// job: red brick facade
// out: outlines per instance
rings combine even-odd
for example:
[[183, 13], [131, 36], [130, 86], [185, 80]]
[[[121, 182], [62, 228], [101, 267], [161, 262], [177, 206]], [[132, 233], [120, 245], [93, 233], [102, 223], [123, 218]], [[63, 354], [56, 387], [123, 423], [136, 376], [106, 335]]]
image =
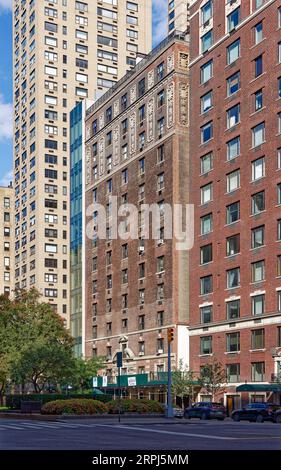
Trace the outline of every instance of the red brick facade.
[[[123, 203], [133, 204], [140, 213], [142, 204], [157, 204], [161, 202], [169, 204], [188, 202], [184, 184], [188, 179], [188, 123], [187, 119], [188, 103], [188, 44], [183, 40], [170, 38], [165, 44], [146, 59], [105, 99], [96, 105], [86, 120], [87, 136], [86, 154], [90, 156], [86, 170], [86, 209], [93, 201], [93, 194], [96, 193], [96, 202], [105, 207], [109, 201], [108, 182], [112, 182], [112, 196], [118, 197], [118, 207]], [[87, 237], [86, 243], [86, 355], [90, 357], [95, 354], [107, 357], [107, 376], [116, 376], [116, 351], [124, 351], [124, 372], [129, 374], [158, 372], [167, 370], [167, 327], [175, 327], [175, 339], [173, 345], [173, 364], [177, 362], [178, 354], [179, 330], [182, 343], [185, 334], [185, 357], [188, 353], [188, 286], [186, 253], [175, 252], [175, 241], [167, 239], [163, 243], [153, 239], [145, 240], [141, 251], [139, 240], [99, 240], [96, 247]], [[164, 263], [160, 271], [157, 262], [163, 255]], [[140, 277], [140, 265], [145, 263], [145, 273]], [[112, 130], [112, 142], [106, 145], [108, 135]], [[110, 214], [107, 218], [107, 227], [113, 223]], [[163, 129], [159, 132], [159, 121], [163, 117]], [[159, 185], [159, 177], [163, 173], [163, 186]], [[106, 120], [111, 107], [112, 119]], [[145, 133], [142, 146], [140, 139], [141, 133]], [[140, 94], [140, 83], [144, 84], [144, 89]], [[128, 252], [124, 255], [123, 250], [126, 244]], [[128, 151], [124, 157], [124, 145]], [[142, 290], [144, 299], [139, 300]], [[126, 118], [128, 126], [124, 129]], [[112, 164], [108, 164], [112, 155]], [[162, 285], [163, 293], [159, 295]], [[91, 213], [87, 220], [91, 221]], [[140, 226], [138, 232], [141, 239]]]
[[[280, 209], [281, 160], [278, 154], [281, 143], [281, 121], [278, 115], [281, 111], [281, 48], [281, 1], [264, 1], [262, 6], [256, 11], [254, 1], [246, 0], [234, 2], [212, 2], [212, 8], [206, 7], [205, 17], [202, 10], [209, 2], [196, 1], [192, 3], [190, 14], [191, 41], [190, 54], [190, 71], [191, 99], [190, 120], [192, 124], [190, 144], [191, 163], [191, 201], [195, 206], [195, 246], [191, 253], [190, 266], [190, 282], [193, 287], [190, 298], [190, 368], [198, 372], [201, 366], [215, 357], [225, 365], [239, 364], [232, 378], [233, 385], [229, 383], [226, 392], [235, 395], [236, 385], [247, 383], [270, 383], [281, 370], [281, 341], [280, 337], [281, 315], [281, 272]], [[200, 290], [201, 279], [210, 280], [207, 276], [212, 276], [209, 292]], [[211, 165], [202, 169], [201, 157], [210, 153]], [[233, 309], [233, 317], [227, 316], [227, 309]], [[211, 213], [211, 218], [201, 219]], [[209, 32], [203, 41], [201, 36]], [[205, 311], [205, 323], [201, 320]], [[211, 337], [205, 343], [203, 337]], [[205, 43], [206, 51], [201, 51]]]

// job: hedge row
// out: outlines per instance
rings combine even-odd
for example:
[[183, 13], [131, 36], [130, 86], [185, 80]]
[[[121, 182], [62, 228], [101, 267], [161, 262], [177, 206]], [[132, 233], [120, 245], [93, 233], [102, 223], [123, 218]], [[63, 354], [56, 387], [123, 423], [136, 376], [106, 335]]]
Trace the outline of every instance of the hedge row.
[[[119, 410], [119, 400], [113, 400], [106, 404], [97, 400], [81, 399], [72, 399], [70, 400], [58, 400], [47, 403], [42, 407], [42, 414], [58, 415], [67, 414], [74, 414], [79, 415], [88, 414], [86, 415], [109, 413], [116, 414]], [[133, 412], [142, 414], [155, 413], [164, 413], [164, 406], [155, 401], [144, 399], [121, 399], [121, 409], [122, 413], [129, 412]]]
[[13, 410], [19, 410], [20, 408], [21, 401], [41, 401], [42, 405], [57, 400], [83, 399], [94, 399], [100, 402], [106, 403], [112, 400], [111, 395], [80, 394], [34, 394], [22, 395], [19, 394], [15, 395], [6, 395], [6, 406]]
[[89, 399], [70, 399], [68, 400], [58, 400], [47, 403], [43, 406], [41, 410], [42, 414], [59, 415], [66, 414], [85, 415], [102, 414], [107, 412], [107, 405], [97, 400]]

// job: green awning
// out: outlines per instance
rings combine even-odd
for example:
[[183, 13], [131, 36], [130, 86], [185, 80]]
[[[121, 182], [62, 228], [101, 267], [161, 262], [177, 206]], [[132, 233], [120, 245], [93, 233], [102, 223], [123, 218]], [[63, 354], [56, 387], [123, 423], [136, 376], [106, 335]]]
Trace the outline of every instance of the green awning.
[[237, 392], [270, 392], [281, 393], [281, 384], [245, 384], [238, 386], [236, 389]]

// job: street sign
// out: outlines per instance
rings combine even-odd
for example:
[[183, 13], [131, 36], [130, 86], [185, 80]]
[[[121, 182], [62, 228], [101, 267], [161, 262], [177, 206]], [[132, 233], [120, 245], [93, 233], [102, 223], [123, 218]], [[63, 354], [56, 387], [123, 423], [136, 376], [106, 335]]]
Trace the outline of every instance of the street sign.
[[93, 388], [97, 388], [98, 386], [98, 377], [93, 377]]
[[117, 366], [118, 368], [122, 368], [123, 364], [123, 353], [121, 352], [117, 352], [116, 356], [117, 360]]
[[107, 376], [103, 376], [102, 379], [102, 385], [103, 387], [107, 387], [108, 381]]

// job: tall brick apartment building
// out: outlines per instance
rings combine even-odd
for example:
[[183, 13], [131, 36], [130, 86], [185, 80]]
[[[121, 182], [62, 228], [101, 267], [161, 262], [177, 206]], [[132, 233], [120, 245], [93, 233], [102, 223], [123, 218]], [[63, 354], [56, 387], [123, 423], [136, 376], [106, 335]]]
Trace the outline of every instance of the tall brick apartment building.
[[[116, 374], [116, 352], [122, 350], [124, 359], [123, 374], [151, 374], [167, 371], [167, 327], [175, 327], [175, 339], [173, 343], [173, 365], [179, 358], [188, 363], [188, 267], [187, 252], [175, 251], [175, 240], [165, 239], [163, 212], [164, 204], [188, 203], [185, 183], [188, 169], [188, 44], [185, 37], [175, 32], [166, 39], [86, 112], [86, 211], [92, 203], [101, 204], [106, 211], [106, 238], [86, 239], [86, 356], [101, 355], [107, 358], [106, 374], [111, 382]], [[117, 196], [118, 207], [122, 204], [132, 204], [138, 209], [138, 239], [112, 239], [114, 219], [113, 205], [110, 201], [111, 196]], [[143, 203], [156, 205], [160, 211], [161, 225], [157, 239], [142, 239], [142, 228], [143, 220], [142, 207]], [[102, 214], [93, 207], [86, 219], [97, 227], [102, 223]]]
[[217, 1], [192, 1], [190, 7], [191, 46], [190, 51], [191, 101], [190, 120], [193, 126], [190, 151], [192, 157], [191, 174], [191, 199], [195, 206], [195, 246], [191, 253], [190, 268], [192, 288], [190, 302], [190, 367], [197, 371], [215, 357], [226, 366], [229, 381], [224, 400], [230, 409], [239, 406], [241, 399], [263, 400], [271, 396], [275, 401], [280, 399], [280, 394], [271, 395], [278, 389], [276, 383], [281, 377], [281, 131], [281, 1], [243, 0]]

